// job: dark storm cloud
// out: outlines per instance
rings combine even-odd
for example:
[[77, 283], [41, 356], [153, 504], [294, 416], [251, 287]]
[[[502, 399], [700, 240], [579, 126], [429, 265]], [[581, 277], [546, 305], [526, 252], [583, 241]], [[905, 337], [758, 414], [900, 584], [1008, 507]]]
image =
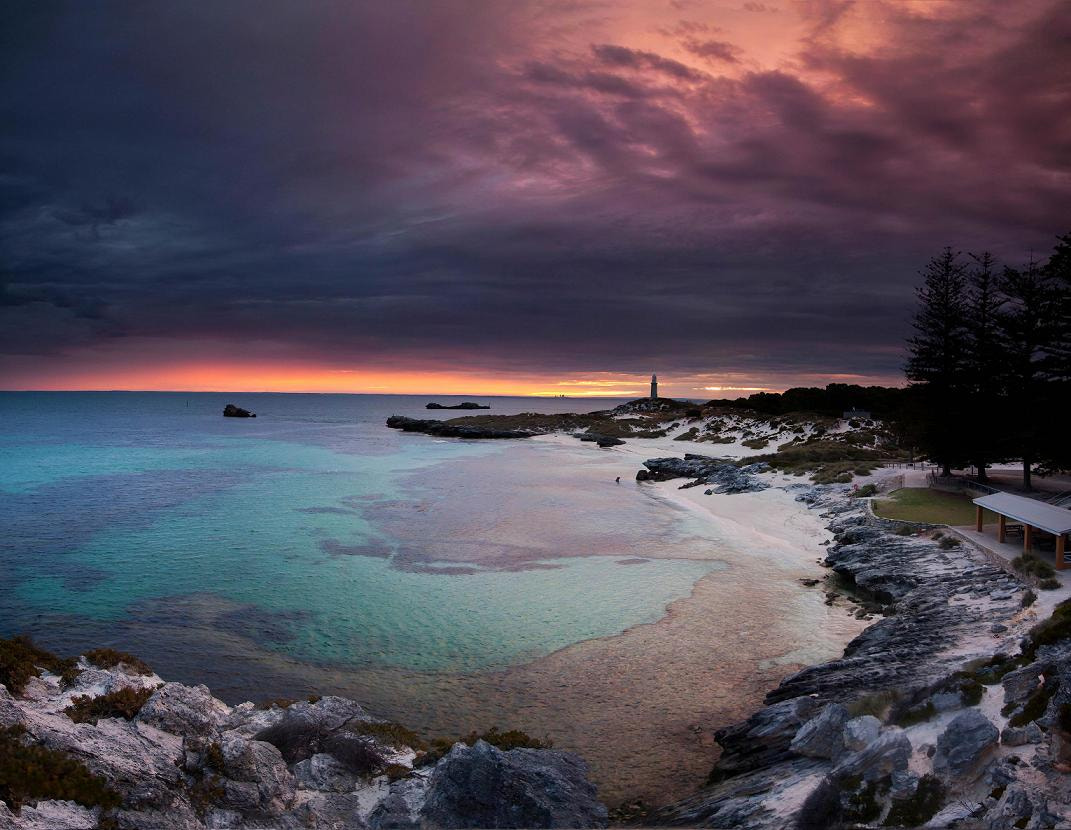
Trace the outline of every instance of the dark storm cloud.
[[[536, 371], [624, 371], [657, 363], [676, 371], [897, 372], [916, 269], [937, 247], [990, 247], [1009, 258], [1048, 248], [1053, 234], [1067, 230], [1071, 168], [1071, 6], [975, 4], [954, 18], [922, 17], [895, 3], [867, 5], [882, 25], [876, 45], [852, 47], [852, 4], [807, 3], [793, 64], [763, 69], [723, 29], [702, 22], [702, 4], [687, 5], [688, 21], [654, 20], [684, 52], [672, 55], [614, 40], [612, 4], [245, 3], [168, 5], [47, 3], [13, 6], [3, 11], [0, 166], [0, 355], [51, 355], [124, 339], [282, 341], [291, 354], [345, 365], [386, 358], [413, 366], [466, 359], [488, 368]], [[786, 13], [746, 15], [770, 27]]]

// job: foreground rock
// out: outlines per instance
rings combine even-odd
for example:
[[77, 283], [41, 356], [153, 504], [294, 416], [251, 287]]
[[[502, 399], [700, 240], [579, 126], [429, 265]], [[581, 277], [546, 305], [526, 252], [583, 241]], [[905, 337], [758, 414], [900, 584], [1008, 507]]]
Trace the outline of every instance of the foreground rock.
[[417, 432], [442, 437], [452, 437], [474, 439], [506, 439], [527, 438], [532, 436], [532, 432], [452, 424], [437, 420], [415, 419], [402, 416], [390, 416], [387, 421], [387, 427], [408, 432]]
[[823, 510], [836, 537], [825, 563], [873, 606], [883, 606], [886, 616], [850, 642], [842, 658], [797, 672], [767, 695], [766, 706], [741, 723], [715, 731], [723, 751], [705, 789], [653, 815], [653, 823], [752, 830], [807, 830], [851, 826], [963, 827], [989, 830], [1071, 827], [1071, 636], [1049, 634], [1042, 646], [1026, 637], [1039, 616], [1021, 606], [1026, 585], [962, 548], [945, 549], [927, 535], [900, 537], [870, 518], [863, 505], [835, 487], [801, 486], [799, 499]]
[[433, 410], [489, 410], [491, 405], [481, 405], [474, 402], [467, 401], [452, 405], [444, 405], [434, 402], [430, 402], [426, 405], [426, 409]]
[[249, 418], [254, 418], [257, 416], [248, 410], [236, 406], [232, 404], [227, 404], [223, 411], [223, 416], [226, 417]]
[[665, 481], [680, 478], [694, 479], [687, 486], [715, 485], [706, 494], [731, 494], [760, 491], [768, 488], [768, 484], [755, 476], [770, 469], [767, 463], [761, 462], [741, 467], [721, 459], [695, 454], [687, 454], [682, 458], [671, 457], [650, 459], [644, 462], [644, 469], [637, 472], [636, 481]]
[[[580, 758], [567, 752], [521, 748], [502, 751], [479, 739], [472, 748], [460, 742], [437, 761], [421, 766], [418, 752], [398, 740], [406, 733], [378, 720], [351, 699], [328, 697], [261, 709], [248, 702], [232, 708], [211, 695], [206, 687], [163, 682], [158, 676], [130, 673], [122, 664], [106, 671], [89, 665], [84, 658], [66, 685], [48, 671], [30, 680], [17, 697], [0, 684], [0, 730], [28, 747], [47, 747], [52, 758], [75, 759], [112, 793], [106, 799], [86, 802], [29, 798], [19, 805], [0, 802], [0, 830], [85, 830], [102, 827], [124, 830], [250, 830], [311, 828], [315, 830], [492, 827], [604, 827], [607, 814]], [[100, 717], [96, 723], [75, 723], [65, 711], [76, 697], [95, 698], [114, 693], [138, 693], [148, 698], [131, 717]], [[0, 792], [11, 769], [0, 768]]]

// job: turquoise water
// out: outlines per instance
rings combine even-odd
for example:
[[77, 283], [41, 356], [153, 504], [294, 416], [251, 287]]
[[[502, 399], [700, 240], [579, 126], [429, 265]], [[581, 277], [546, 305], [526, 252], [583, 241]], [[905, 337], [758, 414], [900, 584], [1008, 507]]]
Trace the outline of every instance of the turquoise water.
[[[26, 633], [68, 652], [107, 643], [153, 657], [160, 673], [192, 674], [213, 655], [189, 652], [200, 626], [296, 660], [353, 668], [382, 667], [427, 672], [479, 672], [531, 660], [565, 646], [655, 620], [718, 563], [708, 558], [713, 539], [689, 517], [635, 488], [615, 487], [610, 471], [632, 475], [637, 459], [554, 442], [447, 442], [385, 429], [384, 420], [392, 413], [424, 416], [426, 397], [148, 393], [2, 393], [0, 397], [0, 634]], [[493, 398], [493, 412], [583, 410], [617, 403]], [[257, 411], [257, 420], [223, 419], [219, 413], [228, 401]]]

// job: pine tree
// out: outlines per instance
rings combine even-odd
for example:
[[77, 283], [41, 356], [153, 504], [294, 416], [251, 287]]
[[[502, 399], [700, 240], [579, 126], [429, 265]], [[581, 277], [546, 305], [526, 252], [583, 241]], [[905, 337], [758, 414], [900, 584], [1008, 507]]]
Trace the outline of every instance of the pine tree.
[[1005, 359], [1008, 369], [1009, 420], [1014, 443], [1023, 463], [1023, 489], [1032, 490], [1032, 465], [1039, 460], [1039, 452], [1053, 437], [1049, 425], [1051, 421], [1052, 389], [1049, 383], [1053, 364], [1052, 348], [1056, 340], [1060, 301], [1056, 282], [1032, 259], [1025, 269], [1005, 268], [999, 285], [1006, 301], [999, 318], [1005, 346]]
[[951, 475], [951, 466], [964, 460], [965, 452], [961, 422], [965, 409], [964, 395], [969, 391], [966, 359], [968, 335], [966, 327], [966, 268], [952, 248], [946, 248], [941, 254], [933, 258], [921, 273], [925, 283], [917, 290], [920, 305], [913, 322], [916, 333], [909, 341], [910, 355], [905, 370], [909, 380], [920, 386], [925, 406], [925, 414], [921, 437], [925, 452], [941, 464], [943, 475]]
[[[967, 334], [965, 361], [965, 382], [969, 387], [969, 408], [971, 413], [982, 412], [997, 414], [1002, 410], [1003, 373], [1005, 368], [1000, 325], [1000, 311], [1004, 300], [999, 291], [995, 258], [988, 252], [968, 255], [975, 263], [969, 274], [969, 281], [965, 304], [965, 322]], [[969, 416], [965, 421], [969, 431], [969, 458], [977, 467], [979, 480], [988, 481], [986, 467], [1000, 455], [999, 438], [992, 429], [991, 420]]]

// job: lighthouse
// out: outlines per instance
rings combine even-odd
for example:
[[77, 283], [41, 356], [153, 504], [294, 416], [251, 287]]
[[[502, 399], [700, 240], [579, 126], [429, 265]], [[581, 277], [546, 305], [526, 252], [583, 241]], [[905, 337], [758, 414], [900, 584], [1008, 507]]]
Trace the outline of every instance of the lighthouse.
[[658, 399], [658, 383], [656, 374], [652, 374], [651, 381], [650, 399]]

